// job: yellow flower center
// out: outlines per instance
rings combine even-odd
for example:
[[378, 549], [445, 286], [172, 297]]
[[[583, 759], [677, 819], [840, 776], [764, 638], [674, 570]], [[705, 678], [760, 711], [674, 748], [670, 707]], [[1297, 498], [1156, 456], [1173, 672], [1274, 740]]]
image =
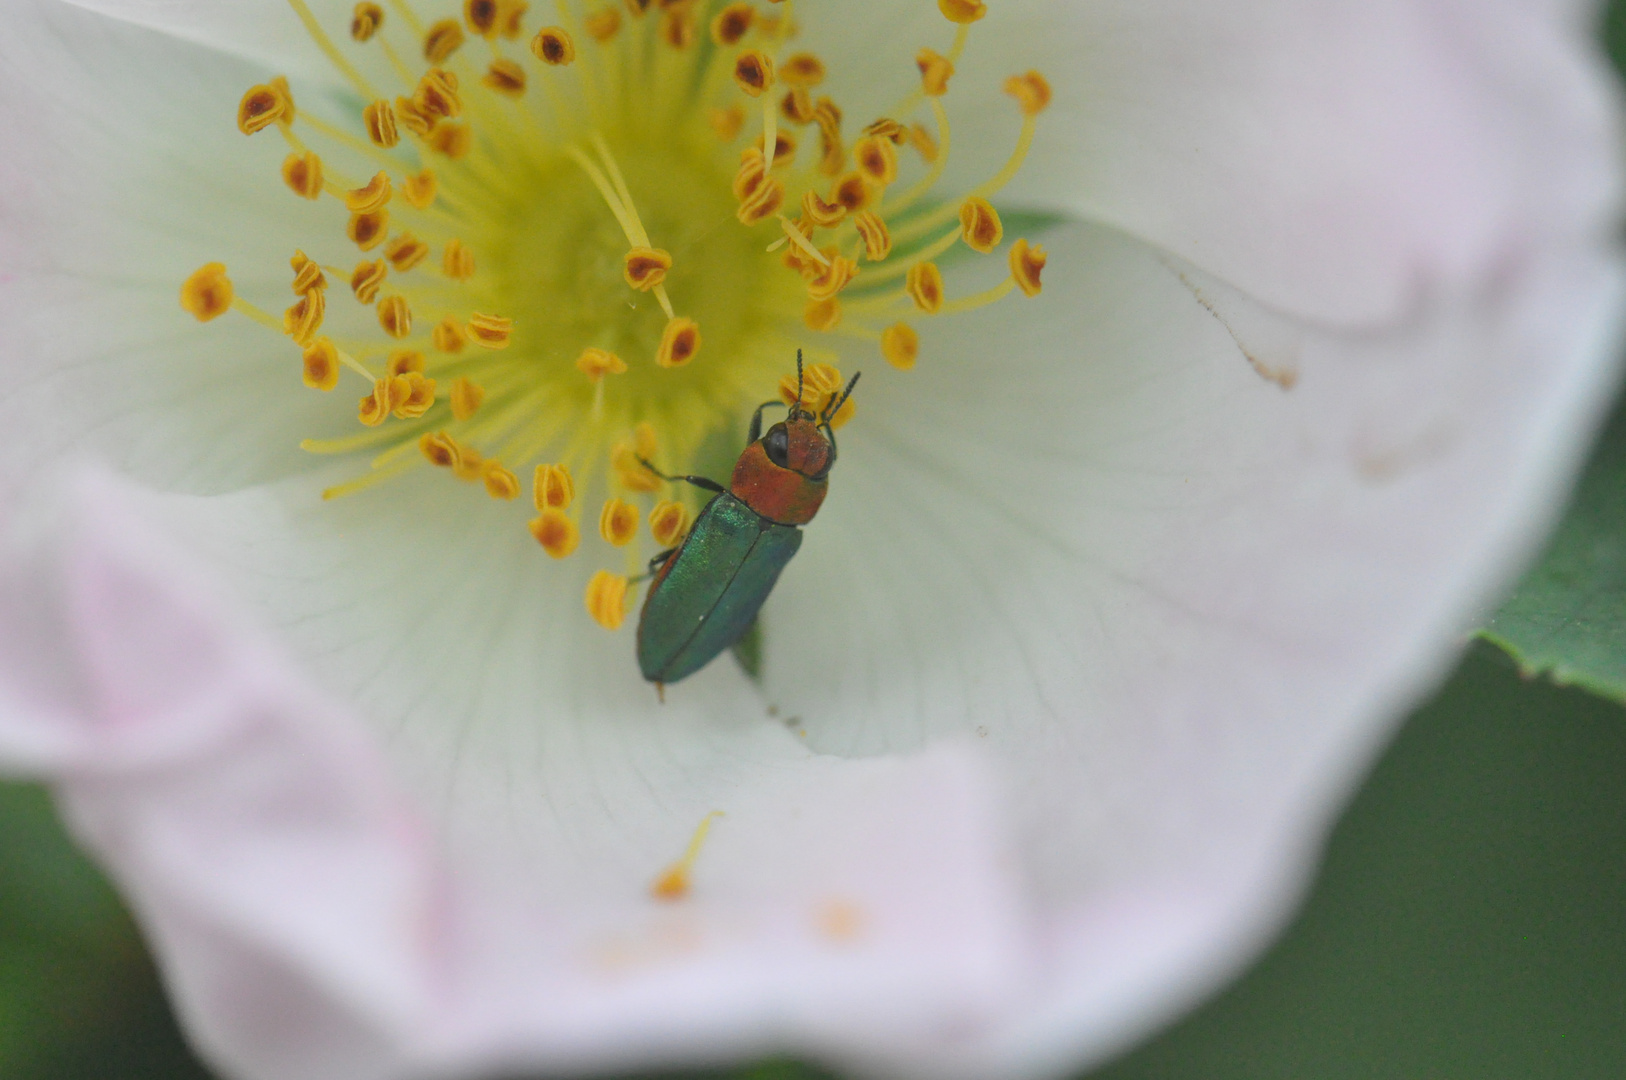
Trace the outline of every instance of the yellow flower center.
[[[943, 100], [982, 2], [936, 0], [953, 33], [946, 52], [919, 50], [920, 89], [851, 135], [839, 105], [820, 93], [825, 61], [795, 49], [794, 3], [626, 0], [625, 6], [558, 4], [559, 24], [528, 29], [525, 0], [464, 0], [459, 10], [418, 13], [407, 0], [356, 4], [348, 27], [324, 27], [302, 0], [289, 0], [311, 36], [359, 98], [342, 123], [297, 108], [285, 78], [249, 89], [238, 106], [237, 125], [246, 136], [275, 128], [289, 145], [281, 180], [299, 198], [343, 204], [330, 233], [309, 235], [290, 257], [292, 303], [281, 316], [235, 293], [223, 263], [206, 264], [182, 285], [181, 305], [204, 322], [232, 308], [294, 341], [307, 387], [326, 392], [347, 380], [359, 395], [354, 436], [303, 443], [311, 453], [370, 454], [370, 468], [328, 498], [413, 472], [416, 482], [464, 482], [498, 500], [518, 500], [529, 480], [535, 512], [515, 514], [549, 556], [567, 558], [582, 545], [582, 514], [599, 513], [593, 553], [635, 573], [653, 552], [680, 542], [695, 510], [693, 489], [670, 490], [640, 459], [677, 475], [698, 469], [703, 445], [741, 429], [743, 417], [765, 398], [796, 399], [797, 379], [783, 376], [798, 347], [809, 355], [801, 403], [820, 411], [840, 396], [842, 350], [879, 354], [899, 372], [914, 367], [921, 347], [911, 320], [967, 312], [1012, 292], [1038, 293], [1045, 252], [1021, 239], [1011, 244], [997, 284], [977, 294], [950, 298], [936, 261], [958, 245], [988, 255], [1004, 240], [993, 197], [1020, 167], [1051, 91], [1036, 72], [1006, 82], [1021, 121], [1007, 166], [974, 190], [951, 199], [936, 191], [952, 142]], [[620, 626], [628, 602], [627, 575], [601, 571], [588, 588], [586, 609], [602, 626]], [[849, 399], [831, 422], [847, 423], [857, 405]]]

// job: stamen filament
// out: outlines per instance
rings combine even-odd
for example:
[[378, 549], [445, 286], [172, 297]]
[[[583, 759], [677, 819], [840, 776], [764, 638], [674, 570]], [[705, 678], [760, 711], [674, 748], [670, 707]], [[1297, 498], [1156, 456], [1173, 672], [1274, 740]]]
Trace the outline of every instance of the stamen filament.
[[896, 199], [883, 205], [879, 212], [883, 218], [893, 218], [929, 192], [940, 179], [947, 165], [951, 148], [951, 129], [946, 111], [939, 98], [934, 97], [929, 99], [934, 116], [939, 146], [938, 154], [927, 174]]
[[283, 327], [282, 320], [273, 316], [269, 313], [241, 297], [234, 296], [231, 304], [232, 308], [279, 334], [283, 334]]
[[957, 314], [976, 309], [999, 300], [1012, 291], [1016, 284], [1013, 278], [1008, 277], [1002, 282], [993, 288], [950, 302], [945, 303], [932, 315], [940, 316]]
[[900, 256], [895, 256], [879, 267], [865, 270], [859, 278], [855, 291], [861, 293], [867, 291], [868, 287], [906, 275], [910, 266], [915, 262], [932, 260], [954, 246], [961, 237], [961, 228], [957, 223], [955, 228], [929, 245]]
[[338, 49], [323, 29], [304, 0], [287, 0], [314, 42], [334, 65], [351, 83], [364, 99], [374, 100], [380, 97], [369, 83]]
[[[991, 178], [968, 193], [967, 198], [986, 198], [999, 190], [1015, 176], [1021, 167], [1032, 143], [1037, 126], [1035, 116], [1025, 116], [1017, 142], [1010, 157], [1003, 168]], [[894, 243], [901, 243], [925, 233], [941, 224], [958, 216], [960, 202], [947, 203], [903, 226], [894, 232]]]

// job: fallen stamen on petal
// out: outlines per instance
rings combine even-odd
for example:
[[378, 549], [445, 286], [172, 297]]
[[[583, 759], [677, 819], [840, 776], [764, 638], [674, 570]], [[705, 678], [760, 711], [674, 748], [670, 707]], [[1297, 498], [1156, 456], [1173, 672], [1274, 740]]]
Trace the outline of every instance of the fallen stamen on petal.
[[687, 896], [691, 890], [693, 868], [700, 854], [714, 820], [725, 815], [720, 811], [713, 811], [705, 816], [697, 828], [682, 858], [662, 873], [651, 885], [651, 893], [654, 898], [664, 901], [674, 901]]

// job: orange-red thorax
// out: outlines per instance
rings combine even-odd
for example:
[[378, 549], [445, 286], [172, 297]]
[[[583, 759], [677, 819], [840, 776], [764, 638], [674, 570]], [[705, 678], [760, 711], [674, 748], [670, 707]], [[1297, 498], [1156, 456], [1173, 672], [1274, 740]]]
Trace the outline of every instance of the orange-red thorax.
[[775, 464], [770, 458], [765, 446], [773, 431], [748, 446], [736, 462], [729, 491], [758, 514], [779, 524], [796, 525], [804, 524], [815, 516], [827, 493], [827, 480], [822, 477], [830, 460], [831, 446], [812, 421], [800, 418], [782, 424], [786, 435], [786, 467]]

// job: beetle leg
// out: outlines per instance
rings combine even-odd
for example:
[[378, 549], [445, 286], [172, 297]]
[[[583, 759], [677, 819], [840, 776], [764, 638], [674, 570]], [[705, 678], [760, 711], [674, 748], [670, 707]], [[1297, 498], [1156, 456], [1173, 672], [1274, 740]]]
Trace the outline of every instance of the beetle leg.
[[758, 406], [753, 415], [749, 430], [747, 442], [753, 443], [759, 440], [761, 436], [762, 410], [770, 406], [782, 405], [785, 403], [775, 400], [770, 400]]
[[636, 459], [652, 473], [661, 479], [669, 482], [684, 481], [706, 490], [716, 493], [724, 493], [727, 489], [722, 485], [706, 477], [687, 475], [670, 475], [662, 472], [646, 459], [640, 456]]
[[661, 552], [653, 557], [648, 563], [646, 572], [628, 579], [628, 585], [640, 583], [651, 578], [657, 574], [662, 566], [679, 550], [676, 546]]

